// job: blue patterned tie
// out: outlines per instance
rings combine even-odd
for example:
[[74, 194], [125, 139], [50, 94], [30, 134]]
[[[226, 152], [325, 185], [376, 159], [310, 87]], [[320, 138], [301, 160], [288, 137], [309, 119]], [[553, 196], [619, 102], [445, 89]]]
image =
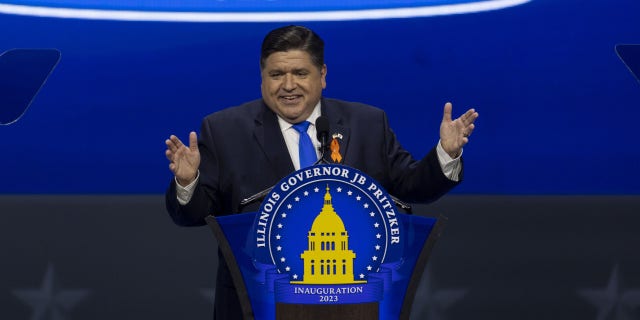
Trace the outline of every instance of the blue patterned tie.
[[306, 121], [293, 125], [293, 127], [300, 134], [299, 145], [299, 155], [300, 167], [301, 169], [306, 167], [311, 166], [315, 163], [317, 159], [317, 155], [313, 144], [310, 137], [307, 132], [310, 122]]

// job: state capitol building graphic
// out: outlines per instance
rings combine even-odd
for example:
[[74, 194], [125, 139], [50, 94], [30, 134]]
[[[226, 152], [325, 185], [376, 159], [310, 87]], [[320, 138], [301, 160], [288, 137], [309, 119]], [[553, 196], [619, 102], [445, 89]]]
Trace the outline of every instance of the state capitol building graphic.
[[327, 185], [322, 209], [315, 219], [307, 236], [308, 240], [308, 247], [300, 256], [303, 261], [304, 269], [303, 280], [299, 281], [291, 281], [292, 284], [347, 284], [366, 283], [366, 280], [354, 280], [353, 263], [356, 257], [356, 253], [349, 249], [349, 236], [343, 221], [333, 207], [329, 186]]
[[[322, 164], [317, 166], [292, 173], [275, 185], [264, 199], [258, 213], [216, 218], [227, 224], [229, 231], [227, 236], [232, 240], [238, 264], [256, 319], [273, 319], [277, 306], [296, 305], [363, 304], [377, 310], [382, 318], [398, 319], [417, 258], [431, 230], [434, 220], [399, 213], [393, 198], [374, 180], [358, 170], [340, 165]], [[250, 233], [243, 237], [245, 225]]]

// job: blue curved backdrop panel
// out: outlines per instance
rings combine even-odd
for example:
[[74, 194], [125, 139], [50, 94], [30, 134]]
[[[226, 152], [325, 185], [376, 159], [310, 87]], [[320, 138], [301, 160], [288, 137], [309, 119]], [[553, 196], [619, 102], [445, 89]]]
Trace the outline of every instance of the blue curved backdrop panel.
[[[636, 121], [640, 118], [640, 86], [614, 52], [616, 43], [640, 43], [640, 2], [632, 0], [598, 1], [563, 1], [537, 0], [504, 9], [473, 13], [381, 20], [299, 22], [317, 31], [326, 42], [328, 72], [326, 96], [368, 103], [385, 109], [402, 144], [417, 157], [423, 156], [437, 141], [443, 103], [453, 101], [455, 115], [472, 106], [480, 112], [476, 130], [465, 150], [465, 182], [454, 192], [480, 194], [640, 194]], [[15, 48], [58, 48], [63, 58], [22, 119], [10, 126], [0, 126], [2, 182], [0, 193], [92, 193], [162, 193], [171, 177], [164, 154], [164, 141], [171, 133], [186, 139], [189, 130], [199, 130], [201, 119], [207, 114], [260, 96], [258, 62], [260, 43], [265, 33], [286, 23], [212, 23], [68, 19], [0, 14], [0, 51]], [[424, 1], [439, 5], [446, 1]]]
[[[214, 1], [200, 0], [183, 0], [179, 1], [169, 0], [145, 0], [139, 1], [117, 0], [7, 0], [1, 2], [7, 4], [57, 8], [80, 9], [121, 10], [181, 12], [288, 12], [313, 11], [320, 10], [324, 11], [373, 9], [388, 8], [413, 8], [431, 6], [478, 3], [483, 1], [473, 0], [395, 0], [391, 1], [385, 0], [361, 0], [351, 1], [329, 0], [320, 1], [316, 0], [309, 1], [291, 0], [252, 0], [232, 1], [218, 0]], [[529, 0], [484, 0], [483, 2], [513, 3], [525, 2]]]

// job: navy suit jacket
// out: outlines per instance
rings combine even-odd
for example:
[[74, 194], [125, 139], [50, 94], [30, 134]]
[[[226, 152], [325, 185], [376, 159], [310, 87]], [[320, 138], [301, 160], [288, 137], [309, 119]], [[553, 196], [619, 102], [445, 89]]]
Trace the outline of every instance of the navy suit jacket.
[[[278, 123], [277, 116], [260, 99], [208, 115], [203, 121], [198, 143], [201, 156], [200, 177], [191, 201], [183, 206], [177, 202], [175, 180], [172, 181], [166, 195], [166, 206], [175, 224], [186, 226], [204, 225], [206, 216], [258, 211], [260, 202], [241, 208], [240, 201], [276, 184], [280, 179], [293, 172], [294, 168]], [[422, 160], [416, 160], [402, 147], [389, 127], [386, 115], [381, 109], [363, 104], [323, 98], [321, 102], [321, 114], [329, 119], [330, 127], [330, 137], [339, 133], [343, 139], [338, 139], [343, 164], [361, 170], [379, 182], [390, 194], [408, 202], [429, 202], [435, 200], [458, 184], [444, 176], [438, 161], [435, 146]], [[221, 318], [231, 318], [240, 313], [219, 313], [222, 307], [229, 309], [232, 302], [220, 302], [226, 299], [235, 299], [224, 295], [233, 295], [233, 285], [223, 258], [219, 255], [221, 259], [216, 288], [216, 315]], [[330, 151], [324, 156], [330, 159]], [[230, 290], [223, 293], [225, 287]]]

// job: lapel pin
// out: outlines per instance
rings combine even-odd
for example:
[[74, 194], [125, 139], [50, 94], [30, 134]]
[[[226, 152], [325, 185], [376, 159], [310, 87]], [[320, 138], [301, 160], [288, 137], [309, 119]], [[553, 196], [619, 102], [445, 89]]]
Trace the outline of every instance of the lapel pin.
[[333, 138], [330, 145], [331, 155], [331, 159], [336, 163], [341, 163], [342, 161], [342, 156], [340, 153], [340, 145], [338, 139], [342, 139], [344, 137], [340, 134], [338, 133], [332, 135]]

